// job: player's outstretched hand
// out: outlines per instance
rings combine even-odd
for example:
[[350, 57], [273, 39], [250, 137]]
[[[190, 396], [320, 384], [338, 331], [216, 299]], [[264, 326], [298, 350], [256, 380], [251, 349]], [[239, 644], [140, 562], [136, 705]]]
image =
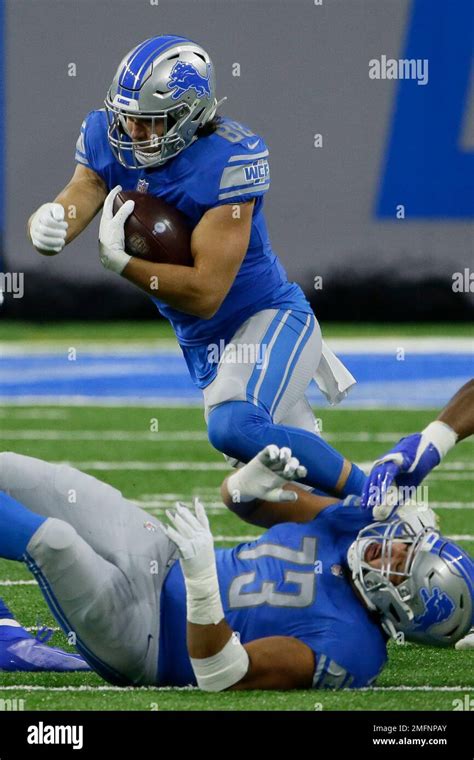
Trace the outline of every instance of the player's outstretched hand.
[[385, 455], [375, 462], [371, 471], [365, 483], [361, 499], [361, 508], [366, 509], [372, 509], [386, 503], [389, 497], [394, 501], [393, 492], [396, 487], [417, 487], [434, 467], [438, 465], [441, 459], [440, 453], [434, 444], [427, 439], [423, 434], [418, 433], [403, 438]]
[[64, 247], [67, 235], [68, 223], [64, 218], [64, 209], [61, 204], [49, 202], [40, 206], [33, 216], [30, 223], [30, 236], [34, 247], [44, 254], [49, 255], [54, 255], [60, 252]]
[[306, 477], [307, 471], [297, 458], [292, 456], [291, 450], [285, 447], [280, 448], [275, 445], [268, 445], [261, 451], [248, 463], [228, 478], [227, 487], [233, 499], [243, 502], [259, 499], [272, 502], [285, 502], [296, 501], [298, 497], [295, 491], [284, 490], [283, 487], [286, 483]]
[[131, 200], [126, 201], [120, 208], [114, 216], [113, 213], [113, 205], [115, 197], [122, 189], [120, 184], [110, 191], [104, 202], [99, 231], [99, 254], [102, 265], [106, 268], [120, 275], [132, 257], [124, 251], [125, 241], [124, 223], [133, 211], [135, 203]]
[[215, 562], [214, 543], [207, 516], [203, 505], [198, 498], [193, 499], [194, 513], [184, 504], [177, 502], [174, 512], [167, 510], [166, 514], [172, 526], [163, 526], [163, 529], [170, 540], [174, 542], [178, 548], [183, 571], [188, 578], [199, 575], [208, 568], [213, 568]]

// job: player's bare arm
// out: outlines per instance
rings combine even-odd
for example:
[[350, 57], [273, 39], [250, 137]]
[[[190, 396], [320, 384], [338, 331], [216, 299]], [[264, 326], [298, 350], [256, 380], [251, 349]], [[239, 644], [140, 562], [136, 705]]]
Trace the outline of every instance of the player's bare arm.
[[416, 488], [456, 444], [474, 433], [474, 380], [470, 380], [460, 388], [434, 421], [429, 424], [422, 432], [404, 437], [386, 454], [374, 463], [373, 468], [365, 484], [362, 495], [362, 507], [375, 507], [386, 502], [389, 492], [401, 488]]
[[474, 379], [471, 380], [464, 384], [448, 403], [439, 415], [437, 419], [450, 427], [457, 435], [457, 442], [461, 441], [474, 434]]
[[290, 522], [305, 523], [311, 521], [325, 509], [339, 501], [335, 498], [317, 495], [293, 482], [293, 478], [302, 476], [304, 470], [289, 449], [279, 449], [275, 446], [268, 446], [246, 465], [225, 478], [221, 486], [221, 497], [226, 507], [244, 521], [257, 527], [269, 528], [276, 524]]
[[250, 235], [254, 201], [246, 203], [220, 206], [207, 212], [193, 231], [191, 242], [191, 249], [194, 260], [194, 267], [189, 267], [152, 263], [136, 257], [132, 257], [122, 273], [124, 277], [145, 291], [183, 312], [208, 320], [216, 313], [231, 287], [247, 251]]
[[[248, 670], [240, 680], [227, 688], [231, 690], [283, 690], [311, 688], [315, 667], [315, 655], [308, 646], [294, 637], [273, 636], [248, 642], [243, 647], [248, 657]], [[218, 655], [226, 645], [235, 646], [238, 638], [224, 619], [216, 625], [195, 625], [188, 622], [187, 627], [188, 652], [191, 658], [204, 660]]]
[[103, 180], [96, 172], [81, 164], [77, 164], [75, 171], [69, 182], [52, 203], [43, 204], [30, 218], [27, 226], [29, 238], [38, 252], [44, 255], [54, 255], [81, 233], [88, 225], [102, 206], [107, 195], [107, 189]]

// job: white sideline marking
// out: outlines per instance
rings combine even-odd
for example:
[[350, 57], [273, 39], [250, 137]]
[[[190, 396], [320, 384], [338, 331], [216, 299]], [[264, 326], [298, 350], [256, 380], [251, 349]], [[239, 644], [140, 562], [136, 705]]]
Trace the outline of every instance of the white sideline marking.
[[[117, 354], [122, 355], [148, 352], [158, 356], [161, 352], [181, 354], [176, 340], [172, 336], [164, 338], [155, 337], [143, 340], [123, 340], [113, 339], [109, 342], [85, 338], [69, 339], [61, 338], [32, 341], [0, 341], [0, 352], [5, 356], [45, 354], [56, 354], [65, 352], [71, 346], [71, 340], [75, 347], [88, 354]], [[461, 336], [456, 337], [442, 336], [400, 336], [374, 337], [328, 337], [331, 349], [337, 353], [360, 353], [366, 355], [384, 353], [396, 353], [402, 346], [406, 353], [446, 353], [450, 354], [461, 353], [472, 353], [472, 338]]]
[[28, 356], [52, 354], [57, 355], [67, 354], [67, 351], [72, 344], [84, 354], [91, 355], [96, 354], [100, 356], [104, 354], [124, 356], [140, 353], [158, 356], [163, 353], [173, 353], [181, 357], [181, 351], [177, 342], [171, 338], [167, 339], [154, 338], [147, 341], [113, 341], [106, 343], [85, 339], [74, 339], [68, 340], [60, 338], [56, 341], [47, 340], [34, 342], [16, 342], [0, 341], [0, 356]]
[[[47, 686], [22, 684], [18, 685], [0, 686], [0, 693], [4, 691], [35, 691], [58, 692], [152, 692], [187, 691], [199, 691], [198, 687], [194, 686], [175, 687], [171, 686], [160, 687], [154, 686], [130, 687], [121, 687], [109, 685], [103, 685], [93, 686], [89, 685], [77, 686], [47, 687]], [[363, 687], [359, 689], [350, 690], [355, 693], [359, 691], [370, 692], [410, 691], [433, 692], [470, 692], [474, 687], [470, 685], [462, 686], [435, 686], [425, 685], [415, 686], [402, 685], [398, 686]], [[348, 693], [348, 690], [332, 693]]]
[[[180, 399], [169, 398], [161, 396], [152, 397], [134, 396], [112, 396], [106, 397], [102, 396], [74, 395], [32, 395], [12, 396], [0, 395], [0, 404], [19, 406], [51, 406], [102, 407], [106, 408], [113, 407], [123, 410], [124, 404], [129, 406], [149, 408], [156, 412], [156, 407], [167, 408], [181, 408], [186, 409], [202, 407], [202, 400], [201, 396], [184, 401]], [[431, 407], [434, 411], [438, 412], [437, 407]], [[418, 409], [425, 411], [424, 407]], [[415, 407], [409, 408], [416, 411]]]

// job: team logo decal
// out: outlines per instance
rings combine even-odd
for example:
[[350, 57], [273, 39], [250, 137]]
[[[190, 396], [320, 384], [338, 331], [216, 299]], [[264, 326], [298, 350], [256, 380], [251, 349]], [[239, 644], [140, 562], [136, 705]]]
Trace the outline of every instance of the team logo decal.
[[413, 620], [417, 627], [421, 627], [426, 631], [431, 625], [439, 623], [449, 618], [455, 608], [455, 604], [452, 600], [446, 593], [441, 591], [439, 587], [434, 587], [431, 594], [427, 587], [421, 587], [420, 594], [425, 606], [425, 611]]
[[210, 65], [207, 63], [207, 76], [202, 76], [192, 64], [178, 60], [171, 71], [167, 86], [171, 89], [175, 90], [172, 95], [172, 99], [177, 99], [183, 94], [191, 89], [195, 90], [197, 96], [210, 98], [211, 94], [210, 87]]

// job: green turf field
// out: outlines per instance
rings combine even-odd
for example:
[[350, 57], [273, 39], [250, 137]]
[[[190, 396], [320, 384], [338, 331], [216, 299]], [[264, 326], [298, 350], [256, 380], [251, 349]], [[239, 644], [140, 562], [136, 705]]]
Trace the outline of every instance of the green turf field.
[[[0, 407], [2, 449], [39, 457], [52, 461], [68, 461], [117, 487], [151, 513], [159, 516], [177, 498], [188, 500], [194, 494], [200, 494], [209, 508], [213, 531], [220, 545], [229, 546], [240, 537], [258, 534], [259, 530], [240, 522], [220, 506], [217, 489], [225, 473], [223, 458], [208, 445], [201, 409], [66, 407], [39, 407]], [[187, 689], [146, 689], [124, 690], [109, 686], [97, 675], [0, 674], [0, 699], [24, 699], [24, 709], [78, 710], [85, 709], [110, 710], [339, 710], [452, 710], [454, 700], [474, 695], [474, 652], [445, 651], [408, 645], [394, 645], [390, 646], [389, 663], [374, 689], [333, 693], [315, 691], [283, 693], [247, 692], [210, 695]], [[403, 433], [419, 429], [433, 417], [431, 411], [358, 411], [327, 408], [317, 415], [323, 419], [324, 435], [346, 455], [358, 462], [366, 463], [386, 449]], [[444, 533], [463, 537], [458, 541], [469, 550], [474, 550], [472, 441], [456, 447], [428, 482], [430, 503], [437, 508]], [[36, 585], [17, 583], [31, 579], [24, 566], [0, 559], [0, 592], [22, 623], [29, 626], [56, 625]], [[56, 632], [52, 642], [65, 646], [64, 634]], [[159, 433], [150, 432], [153, 419], [158, 420]], [[368, 433], [367, 440], [360, 441], [360, 433]]]

